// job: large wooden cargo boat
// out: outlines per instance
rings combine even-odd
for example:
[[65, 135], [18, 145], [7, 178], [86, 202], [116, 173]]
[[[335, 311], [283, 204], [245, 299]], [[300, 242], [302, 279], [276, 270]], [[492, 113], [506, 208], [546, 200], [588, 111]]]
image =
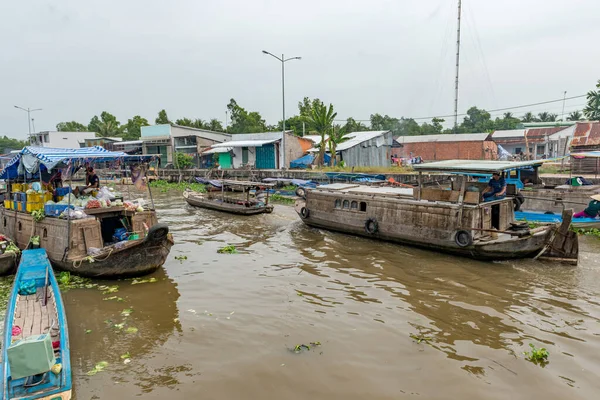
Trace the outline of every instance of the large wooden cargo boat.
[[[167, 226], [158, 223], [153, 204], [133, 211], [122, 206], [90, 209], [83, 210], [84, 218], [71, 218], [69, 212], [65, 218], [46, 216], [37, 222], [32, 214], [0, 207], [0, 232], [13, 238], [18, 247], [24, 249], [28, 247], [32, 237], [39, 236], [39, 246], [45, 249], [52, 264], [58, 269], [89, 277], [102, 278], [117, 278], [143, 275], [153, 272], [165, 262], [174, 241]], [[17, 168], [22, 157], [28, 157], [29, 161], [25, 164], [31, 168], [30, 175], [59, 167], [75, 169], [93, 162], [140, 163], [150, 161], [153, 156], [130, 156], [124, 153], [108, 151], [102, 148], [62, 149], [53, 149], [26, 147], [10, 162], [2, 173], [3, 178], [18, 179]], [[131, 235], [127, 238], [134, 240], [114, 239], [115, 230], [125, 227]]]
[[[526, 224], [515, 222], [513, 198], [509, 197], [488, 202], [481, 202], [480, 193], [466, 190], [468, 172], [475, 172], [504, 170], [503, 166], [492, 162], [479, 162], [487, 165], [475, 167], [458, 164], [452, 168], [443, 168], [443, 172], [466, 173], [452, 183], [452, 189], [418, 187], [411, 191], [403, 188], [385, 187], [368, 187], [352, 184], [341, 184], [325, 185], [307, 191], [305, 199], [298, 200], [295, 207], [303, 222], [311, 226], [448, 252], [478, 259], [490, 259], [494, 260], [543, 256], [559, 258], [570, 263], [577, 263], [578, 247], [576, 234], [568, 230], [573, 212], [564, 212], [562, 225], [547, 225], [531, 229]], [[432, 163], [419, 166], [419, 174], [423, 171], [442, 172], [436, 165], [441, 163]]]

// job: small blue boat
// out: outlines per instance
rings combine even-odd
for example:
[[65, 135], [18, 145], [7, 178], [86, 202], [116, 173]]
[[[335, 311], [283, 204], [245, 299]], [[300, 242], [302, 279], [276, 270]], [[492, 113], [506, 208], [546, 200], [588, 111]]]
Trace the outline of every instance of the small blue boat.
[[19, 399], [28, 399], [69, 400], [71, 396], [72, 386], [69, 341], [65, 310], [59, 288], [45, 250], [41, 249], [23, 250], [8, 305], [5, 320], [2, 348], [2, 361], [0, 368], [2, 379], [2, 389], [0, 400]]
[[[515, 211], [515, 219], [519, 221], [524, 221], [543, 224], [547, 224], [562, 223], [562, 218], [560, 214], [548, 213], [532, 211]], [[573, 218], [571, 223], [574, 228], [587, 229], [600, 228], [600, 219], [596, 218]]]

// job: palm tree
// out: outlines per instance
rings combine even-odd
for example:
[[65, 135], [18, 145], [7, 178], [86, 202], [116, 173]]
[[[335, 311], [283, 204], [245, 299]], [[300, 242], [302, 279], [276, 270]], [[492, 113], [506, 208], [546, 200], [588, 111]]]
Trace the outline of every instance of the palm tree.
[[538, 113], [538, 118], [540, 122], [548, 122], [550, 117], [550, 114], [547, 112], [540, 112], [542, 113]]
[[513, 113], [511, 112], [505, 112], [503, 116], [504, 119], [510, 119], [514, 118]]
[[123, 128], [113, 121], [109, 120], [104, 122], [100, 122], [98, 126], [98, 130], [96, 134], [97, 137], [116, 137], [120, 136], [123, 132]]
[[330, 133], [337, 113], [335, 112], [331, 103], [328, 108], [323, 104], [319, 104], [314, 106], [308, 121], [312, 124], [312, 129], [318, 133], [321, 137], [318, 160], [317, 161], [318, 165], [322, 166], [324, 162], [325, 144], [325, 136]]
[[536, 119], [533, 113], [529, 112], [528, 112], [521, 118], [522, 122], [527, 123], [535, 122]]
[[332, 130], [328, 143], [329, 147], [329, 151], [331, 156], [330, 163], [331, 168], [335, 165], [337, 146], [342, 143], [350, 139], [350, 138], [346, 136], [350, 133], [345, 130], [338, 125], [336, 125]]
[[583, 111], [585, 117], [589, 120], [596, 121], [600, 120], [600, 80], [599, 80], [596, 86], [599, 90], [595, 91], [589, 91], [587, 94], [587, 104]]
[[567, 121], [577, 121], [581, 120], [583, 116], [582, 113], [578, 110], [575, 111], [570, 113], [568, 117], [567, 116]]
[[224, 132], [223, 126], [222, 125], [220, 121], [214, 118], [209, 121], [208, 126], [209, 130], [214, 131], [220, 132]]

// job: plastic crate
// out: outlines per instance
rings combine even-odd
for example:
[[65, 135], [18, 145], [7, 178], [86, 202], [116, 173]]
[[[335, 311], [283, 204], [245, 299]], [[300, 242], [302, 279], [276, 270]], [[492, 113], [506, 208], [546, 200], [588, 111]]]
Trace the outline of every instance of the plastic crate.
[[13, 208], [12, 203], [12, 201], [10, 200], [4, 200], [4, 205], [5, 209], [11, 209]]
[[39, 202], [27, 202], [26, 206], [26, 210], [29, 214], [30, 213], [34, 211], [43, 209], [44, 207], [43, 203]]
[[18, 183], [13, 183], [15, 184], [11, 184], [11, 192], [21, 192], [22, 190], [22, 184]]
[[[68, 207], [69, 209], [69, 205], [61, 204], [47, 204], [45, 205], [44, 206], [44, 212], [46, 216], [50, 216], [57, 217], [61, 215]], [[72, 204], [70, 207], [72, 210], [74, 207]]]
[[43, 196], [43, 202], [51, 201], [53, 198], [53, 194], [50, 192], [45, 192]]
[[31, 193], [26, 195], [27, 199], [26, 201], [29, 203], [29, 202], [34, 203], [40, 203], [43, 201], [43, 197], [42, 194], [36, 193]]
[[55, 191], [57, 196], [64, 196], [72, 191], [70, 187], [64, 187], [62, 188], [56, 188], [56, 190]]
[[27, 197], [26, 193], [22, 193], [22, 192], [20, 193], [13, 193], [13, 201], [18, 202], [23, 202], [27, 201]]

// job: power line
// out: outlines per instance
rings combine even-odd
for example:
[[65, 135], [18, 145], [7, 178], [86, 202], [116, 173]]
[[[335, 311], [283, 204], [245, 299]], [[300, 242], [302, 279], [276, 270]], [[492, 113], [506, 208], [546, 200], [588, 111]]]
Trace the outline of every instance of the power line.
[[[491, 113], [501, 111], [507, 111], [521, 108], [525, 108], [540, 105], [549, 104], [557, 102], [561, 102], [574, 99], [586, 97], [586, 93], [582, 95], [574, 96], [570, 97], [547, 101], [515, 106], [503, 108], [487, 110], [483, 109], [487, 112], [491, 114]], [[416, 117], [412, 118], [408, 117], [401, 117], [405, 119], [422, 120], [428, 120], [434, 118], [447, 118], [454, 117], [454, 113], [449, 115], [437, 115], [425, 117]], [[355, 119], [355, 121], [360, 122], [370, 122], [370, 119]], [[457, 116], [464, 116], [469, 115], [466, 113], [461, 113]], [[341, 119], [335, 121], [346, 121]]]

